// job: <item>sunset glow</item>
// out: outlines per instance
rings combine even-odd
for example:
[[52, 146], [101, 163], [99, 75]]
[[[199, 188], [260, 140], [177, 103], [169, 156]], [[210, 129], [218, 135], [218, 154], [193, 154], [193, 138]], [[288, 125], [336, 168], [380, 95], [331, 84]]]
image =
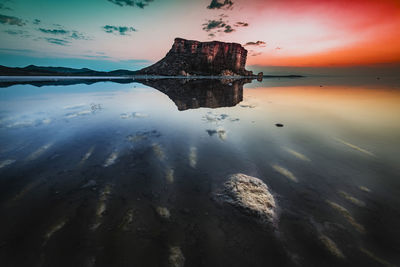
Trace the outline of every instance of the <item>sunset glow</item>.
[[85, 2], [74, 0], [66, 4], [58, 1], [42, 0], [34, 1], [14, 0], [1, 2], [0, 11], [0, 37], [2, 41], [0, 45], [1, 65], [25, 66], [30, 63], [50, 64], [57, 59], [61, 64], [76, 67], [93, 67], [99, 69], [111, 69], [120, 68], [137, 69], [150, 64], [162, 58], [169, 49], [175, 37], [205, 41], [215, 40], [240, 43], [249, 51], [247, 66], [313, 66], [351, 66], [400, 63], [400, 2], [396, 0], [334, 0], [330, 1], [312, 0], [273, 0], [269, 1], [257, 0], [250, 1], [242, 0], [231, 1], [232, 4], [224, 4], [224, 1], [211, 1], [218, 4], [212, 7], [209, 0], [195, 1], [172, 0], [166, 1], [133, 1], [134, 5], [130, 7], [129, 1], [91, 0]]

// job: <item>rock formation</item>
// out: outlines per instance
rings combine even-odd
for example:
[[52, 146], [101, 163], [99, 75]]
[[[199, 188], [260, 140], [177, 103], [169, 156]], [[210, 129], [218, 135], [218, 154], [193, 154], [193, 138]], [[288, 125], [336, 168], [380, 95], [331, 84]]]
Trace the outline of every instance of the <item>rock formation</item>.
[[246, 83], [251, 82], [251, 79], [178, 79], [166, 78], [164, 79], [136, 79], [136, 81], [156, 89], [167, 95], [176, 105], [179, 111], [203, 107], [213, 108], [234, 106], [243, 100], [243, 85]]
[[277, 209], [274, 197], [270, 192], [268, 187], [264, 182], [257, 178], [239, 173], [233, 175], [225, 182], [222, 190], [215, 195], [218, 201], [229, 204], [246, 214], [254, 217], [262, 222], [275, 226], [277, 217], [276, 210]]
[[211, 75], [234, 76], [240, 75], [245, 76], [253, 75], [252, 71], [247, 71], [245, 67], [247, 55], [247, 50], [237, 43], [228, 43], [216, 41], [208, 42], [203, 42], [176, 38], [172, 47], [165, 57], [156, 63], [135, 73], [137, 74], [156, 75], [177, 76], [200, 75]]

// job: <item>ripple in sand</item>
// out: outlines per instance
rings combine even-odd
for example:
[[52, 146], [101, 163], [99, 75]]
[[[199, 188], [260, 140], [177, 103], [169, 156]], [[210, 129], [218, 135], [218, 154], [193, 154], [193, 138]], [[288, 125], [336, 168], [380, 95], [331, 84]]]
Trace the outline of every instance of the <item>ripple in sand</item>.
[[294, 175], [294, 174], [285, 168], [279, 165], [275, 164], [274, 164], [272, 165], [271, 165], [274, 170], [286, 177], [292, 181], [297, 183], [298, 181], [298, 180]]
[[365, 233], [365, 229], [364, 226], [363, 226], [357, 222], [356, 221], [347, 209], [340, 205], [334, 202], [327, 200], [325, 201], [334, 209], [344, 216], [347, 221], [359, 232], [361, 233]]

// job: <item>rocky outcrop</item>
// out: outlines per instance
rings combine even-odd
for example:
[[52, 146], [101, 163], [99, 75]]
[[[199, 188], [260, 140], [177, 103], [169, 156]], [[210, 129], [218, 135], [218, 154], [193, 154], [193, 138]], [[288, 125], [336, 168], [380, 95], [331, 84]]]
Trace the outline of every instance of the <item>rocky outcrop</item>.
[[277, 211], [276, 203], [274, 197], [269, 190], [268, 186], [264, 182], [257, 178], [239, 173], [231, 176], [229, 178], [224, 184], [223, 188], [215, 194], [215, 198], [220, 202], [229, 204], [243, 212], [243, 213], [254, 217], [262, 222], [275, 226], [277, 218], [276, 209]]
[[237, 43], [228, 43], [216, 41], [208, 42], [203, 42], [192, 40], [188, 40], [180, 38], [176, 38], [172, 47], [165, 57], [156, 63], [135, 73], [138, 74], [175, 76], [202, 75], [208, 76], [209, 75], [235, 76], [239, 75], [244, 76], [248, 76], [253, 75], [251, 71], [247, 71], [245, 67], [247, 56], [247, 50]]
[[243, 100], [243, 84], [251, 82], [251, 79], [181, 79], [165, 78], [163, 79], [136, 79], [136, 81], [156, 89], [167, 95], [176, 105], [180, 111], [189, 109], [193, 109], [203, 107], [214, 108], [234, 106]]

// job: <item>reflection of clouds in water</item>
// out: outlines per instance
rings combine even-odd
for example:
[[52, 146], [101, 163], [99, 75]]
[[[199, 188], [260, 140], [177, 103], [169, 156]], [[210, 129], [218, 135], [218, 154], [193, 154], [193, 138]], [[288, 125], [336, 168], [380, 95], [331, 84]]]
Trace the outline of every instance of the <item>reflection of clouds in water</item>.
[[381, 258], [380, 258], [368, 250], [364, 248], [360, 247], [362, 248], [359, 248], [361, 252], [362, 252], [375, 261], [380, 264], [384, 266], [393, 267], [395, 267], [396, 266], [392, 264]]
[[85, 110], [81, 111], [72, 113], [69, 113], [65, 114], [65, 118], [74, 118], [76, 117], [88, 115], [92, 113], [92, 111], [90, 110]]
[[191, 146], [189, 150], [189, 163], [192, 168], [196, 168], [197, 164], [197, 148], [192, 146]]
[[84, 103], [80, 103], [82, 104], [70, 105], [64, 106], [63, 109], [68, 109], [66, 110], [75, 109], [81, 108], [86, 106], [86, 104]]
[[356, 221], [347, 209], [340, 205], [334, 202], [327, 200], [326, 201], [330, 206], [341, 214], [357, 231], [361, 233], [365, 233], [365, 229], [364, 226], [363, 226], [357, 222]]
[[131, 227], [131, 225], [133, 221], [134, 215], [134, 211], [133, 209], [129, 209], [125, 214], [122, 219], [121, 224], [120, 222], [119, 228], [123, 230], [124, 231], [129, 231]]
[[366, 150], [357, 146], [347, 142], [343, 140], [338, 138], [334, 138], [334, 139], [347, 146], [353, 149], [368, 155], [373, 156], [375, 155], [373, 153]]
[[242, 104], [240, 104], [240, 107], [245, 108], [254, 108], [257, 106], [255, 105], [250, 103], [242, 102]]
[[310, 160], [307, 156], [287, 147], [284, 147], [285, 152], [286, 151], [297, 158], [304, 161], [310, 161]]
[[157, 143], [154, 143], [150, 146], [152, 146], [152, 149], [154, 153], [157, 157], [159, 160], [163, 160], [165, 158], [165, 154], [163, 149], [161, 145]]
[[168, 263], [170, 267], [182, 267], [184, 266], [185, 258], [180, 247], [176, 246], [174, 246], [169, 248], [169, 254]]
[[365, 192], [369, 193], [372, 191], [370, 189], [364, 186], [359, 186], [359, 189]]
[[285, 168], [279, 165], [275, 164], [274, 164], [272, 165], [271, 165], [274, 170], [281, 174], [289, 179], [294, 182], [298, 182], [298, 180], [294, 175], [292, 172]]
[[203, 120], [207, 122], [214, 123], [212, 122], [216, 123], [221, 122], [227, 119], [228, 119], [233, 122], [239, 121], [241, 119], [237, 118], [230, 118], [230, 116], [226, 114], [218, 114], [214, 112], [208, 112], [203, 116]]
[[54, 225], [48, 230], [44, 236], [44, 242], [43, 244], [44, 246], [53, 235], [64, 227], [67, 221], [65, 218], [64, 220], [62, 220], [58, 223]]
[[106, 212], [107, 207], [107, 203], [108, 199], [111, 194], [111, 185], [107, 184], [104, 188], [100, 193], [99, 202], [98, 200], [95, 216], [95, 223], [92, 225], [91, 230], [94, 231], [98, 229], [98, 227], [102, 224], [102, 220], [105, 210]]
[[335, 256], [339, 258], [345, 258], [344, 254], [342, 252], [337, 246], [335, 242], [327, 236], [323, 234], [319, 234], [319, 239], [321, 242], [330, 253]]
[[12, 159], [6, 159], [8, 160], [4, 160], [0, 162], [0, 169], [9, 165], [13, 164], [13, 163], [17, 161]]
[[120, 114], [120, 118], [124, 119], [137, 118], [144, 118], [148, 117], [148, 114], [138, 112], [135, 112], [131, 113], [124, 113]]
[[215, 130], [209, 130], [211, 129], [206, 130], [209, 136], [213, 136], [213, 135], [217, 134], [220, 139], [224, 141], [225, 140], [227, 139], [227, 133], [225, 129], [221, 127], [220, 127]]
[[150, 131], [139, 131], [134, 135], [128, 135], [127, 138], [128, 141], [133, 143], [138, 142], [143, 140], [147, 140], [150, 138], [157, 138], [161, 136], [161, 132], [160, 134], [157, 130], [154, 130]]
[[339, 191], [338, 193], [344, 198], [350, 202], [360, 207], [364, 207], [366, 206], [365, 202], [362, 201], [358, 199], [343, 191]]
[[118, 151], [114, 151], [116, 152], [111, 153], [109, 157], [108, 157], [103, 165], [103, 167], [108, 167], [114, 164], [116, 161], [118, 157]]
[[172, 184], [174, 181], [174, 169], [168, 168], [166, 171], [165, 175], [167, 183]]
[[93, 147], [90, 147], [86, 154], [85, 154], [80, 162], [80, 164], [84, 164], [86, 160], [88, 160], [92, 154], [95, 148], [95, 146], [91, 146]]
[[39, 157], [47, 150], [54, 145], [52, 144], [54, 143], [49, 143], [41, 147], [40, 148], [29, 155], [26, 160], [31, 161], [37, 159]]

